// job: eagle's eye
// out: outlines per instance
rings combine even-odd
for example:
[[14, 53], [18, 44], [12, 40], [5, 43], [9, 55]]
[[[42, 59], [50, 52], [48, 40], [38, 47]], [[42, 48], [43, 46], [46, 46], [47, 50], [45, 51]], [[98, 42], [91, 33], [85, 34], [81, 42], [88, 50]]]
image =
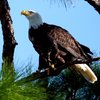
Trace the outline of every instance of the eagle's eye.
[[33, 14], [33, 12], [31, 11], [28, 12], [31, 14]]

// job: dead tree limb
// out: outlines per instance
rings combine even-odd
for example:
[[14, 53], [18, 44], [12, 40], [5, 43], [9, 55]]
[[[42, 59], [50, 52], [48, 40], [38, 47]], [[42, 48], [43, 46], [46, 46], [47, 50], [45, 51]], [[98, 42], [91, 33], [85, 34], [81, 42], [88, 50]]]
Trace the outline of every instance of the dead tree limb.
[[58, 75], [61, 71], [69, 66], [73, 65], [74, 64], [78, 64], [87, 63], [91, 63], [91, 62], [100, 60], [100, 57], [96, 57], [98, 58], [94, 58], [86, 60], [78, 60], [71, 62], [68, 63], [63, 65], [64, 66], [60, 66], [60, 67], [55, 69], [55, 70], [51, 68], [48, 68], [40, 72], [40, 71], [35, 72], [28, 76], [21, 79], [17, 81], [16, 80], [16, 84], [25, 84], [23, 83], [33, 81], [40, 78], [44, 78], [50, 76], [54, 76]]
[[92, 6], [94, 7], [96, 11], [100, 14], [100, 0], [84, 0], [86, 1]]
[[10, 14], [10, 8], [7, 0], [0, 0], [0, 18], [2, 26], [2, 30], [4, 43], [3, 48], [3, 54], [2, 55], [3, 61], [6, 59], [8, 59], [9, 63], [12, 63], [13, 61], [14, 51], [16, 44], [17, 44], [15, 39], [14, 36], [14, 31], [12, 25], [12, 20]]
[[4, 79], [8, 77], [9, 75], [10, 73], [11, 75], [14, 79], [14, 71], [13, 60], [15, 45], [16, 47], [17, 43], [14, 37], [14, 31], [12, 25], [12, 20], [10, 14], [10, 8], [7, 0], [0, 0], [0, 19], [2, 27], [3, 39], [4, 42], [3, 47], [2, 60], [3, 58], [2, 69], [2, 79]]

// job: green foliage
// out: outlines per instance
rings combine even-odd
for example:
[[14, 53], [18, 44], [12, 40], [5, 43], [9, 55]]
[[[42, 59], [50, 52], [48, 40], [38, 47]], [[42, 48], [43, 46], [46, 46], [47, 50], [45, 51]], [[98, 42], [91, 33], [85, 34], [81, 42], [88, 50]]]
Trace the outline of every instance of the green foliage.
[[[95, 72], [98, 78], [98, 80], [95, 84], [91, 84], [86, 81], [82, 76], [75, 73], [68, 69], [63, 70], [58, 76], [54, 76], [38, 79], [35, 80], [31, 82], [25, 82], [21, 81], [21, 83], [17, 83], [16, 81], [21, 79], [22, 77], [29, 76], [32, 72], [31, 67], [32, 66], [28, 65], [24, 67], [26, 68], [19, 71], [15, 71], [13, 67], [13, 65], [10, 65], [6, 63], [3, 65], [2, 71], [0, 73], [0, 100], [64, 100], [70, 98], [71, 100], [73, 96], [75, 100], [92, 100], [93, 98], [97, 99], [100, 98], [100, 63], [93, 63], [92, 66], [93, 71]], [[10, 68], [11, 70], [8, 69]], [[74, 97], [73, 95], [74, 93]]]
[[[30, 70], [30, 68], [25, 70], [27, 71], [25, 72], [22, 71], [22, 73], [16, 72], [13, 70], [12, 71], [13, 67], [14, 66], [8, 66], [10, 65], [6, 63], [2, 65], [4, 66], [3, 67], [1, 72], [0, 73], [0, 100], [47, 100], [48, 97], [46, 92], [46, 88], [41, 86], [38, 81], [35, 86], [33, 83], [35, 82], [33, 82], [23, 83], [23, 86], [21, 82], [21, 84], [16, 84], [16, 80], [21, 79], [23, 76], [24, 78], [25, 73], [27, 75], [31, 74], [28, 72], [32, 72]], [[11, 70], [7, 70], [10, 68], [12, 68]]]

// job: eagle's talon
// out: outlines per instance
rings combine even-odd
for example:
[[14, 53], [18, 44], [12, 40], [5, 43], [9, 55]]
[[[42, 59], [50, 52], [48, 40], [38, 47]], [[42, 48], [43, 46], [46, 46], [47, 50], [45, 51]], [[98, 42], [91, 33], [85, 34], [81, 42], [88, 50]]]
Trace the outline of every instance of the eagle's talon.
[[55, 66], [53, 63], [51, 66], [54, 70]]

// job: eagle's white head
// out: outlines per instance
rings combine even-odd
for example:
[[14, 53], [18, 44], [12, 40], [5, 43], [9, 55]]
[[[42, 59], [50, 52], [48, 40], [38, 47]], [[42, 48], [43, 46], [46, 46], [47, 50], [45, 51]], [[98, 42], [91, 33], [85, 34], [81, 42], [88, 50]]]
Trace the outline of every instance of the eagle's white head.
[[34, 27], [32, 28], [36, 29], [41, 25], [43, 24], [41, 16], [35, 11], [29, 10], [31, 11], [23, 10], [21, 13], [21, 14], [26, 16], [26, 17], [29, 21], [29, 28]]

